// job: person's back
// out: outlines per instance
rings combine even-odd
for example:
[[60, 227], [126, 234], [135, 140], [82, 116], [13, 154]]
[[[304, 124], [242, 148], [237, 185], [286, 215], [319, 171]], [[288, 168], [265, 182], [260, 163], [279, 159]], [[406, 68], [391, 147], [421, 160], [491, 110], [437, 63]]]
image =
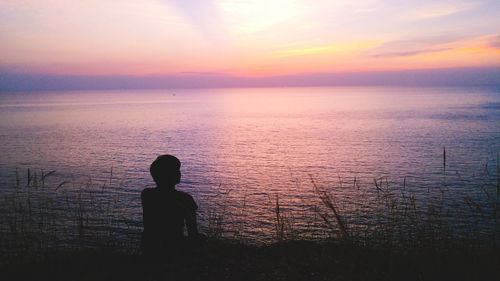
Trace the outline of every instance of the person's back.
[[151, 174], [157, 185], [157, 188], [147, 188], [142, 191], [141, 196], [143, 211], [143, 220], [144, 230], [141, 241], [141, 247], [145, 255], [166, 256], [176, 255], [185, 246], [184, 225], [186, 225], [190, 237], [198, 236], [196, 220], [196, 212], [197, 206], [192, 197], [187, 193], [175, 190], [175, 185], [180, 182], [180, 161], [172, 155], [162, 155], [157, 158], [150, 167]]

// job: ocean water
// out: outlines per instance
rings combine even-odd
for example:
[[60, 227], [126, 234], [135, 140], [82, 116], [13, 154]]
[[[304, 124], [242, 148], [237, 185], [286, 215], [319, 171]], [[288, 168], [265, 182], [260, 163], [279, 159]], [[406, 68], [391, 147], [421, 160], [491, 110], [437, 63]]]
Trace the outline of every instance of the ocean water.
[[[90, 178], [97, 186], [112, 179], [109, 192], [119, 193], [125, 199], [120, 211], [139, 230], [141, 225], [140, 190], [155, 186], [149, 174], [149, 164], [160, 154], [173, 154], [181, 160], [182, 181], [177, 188], [194, 195], [200, 207], [200, 227], [207, 230], [214, 221], [213, 213], [218, 213], [239, 237], [252, 239], [272, 235], [276, 199], [281, 204], [281, 211], [294, 218], [295, 228], [308, 231], [307, 218], [313, 217], [310, 205], [315, 199], [314, 185], [331, 190], [341, 202], [356, 201], [355, 183], [367, 190], [374, 190], [374, 179], [394, 189], [404, 187], [418, 194], [430, 194], [445, 181], [458, 197], [477, 192], [468, 185], [482, 175], [496, 176], [500, 146], [500, 88], [415, 88], [393, 87], [314, 87], [309, 88], [267, 88], [140, 90], [71, 92], [0, 93], [0, 193], [14, 184], [16, 171], [22, 174], [28, 169], [55, 170], [55, 180], [60, 181], [71, 178], [81, 180]], [[443, 167], [443, 148], [446, 148], [446, 168]]]

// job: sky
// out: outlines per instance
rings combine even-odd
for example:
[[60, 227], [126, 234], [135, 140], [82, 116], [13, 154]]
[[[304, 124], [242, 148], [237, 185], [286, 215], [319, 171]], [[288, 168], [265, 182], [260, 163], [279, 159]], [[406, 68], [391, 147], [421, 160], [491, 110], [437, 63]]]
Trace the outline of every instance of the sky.
[[429, 69], [490, 69], [495, 76], [500, 68], [500, 0], [421, 0], [417, 1], [373, 0], [168, 0], [0, 0], [0, 74], [4, 84], [13, 76], [75, 76], [110, 77], [123, 76], [146, 77], [235, 77], [248, 79], [305, 75], [387, 72]]

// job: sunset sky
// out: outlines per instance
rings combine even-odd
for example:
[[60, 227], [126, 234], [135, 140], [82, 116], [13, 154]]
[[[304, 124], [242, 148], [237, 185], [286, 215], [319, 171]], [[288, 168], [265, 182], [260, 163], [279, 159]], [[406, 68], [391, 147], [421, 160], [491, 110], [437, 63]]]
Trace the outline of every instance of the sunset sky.
[[500, 0], [430, 0], [408, 1], [384, 0], [252, 0], [21, 0], [0, 0], [0, 73], [67, 75], [130, 75], [137, 76], [160, 75], [216, 75], [246, 77], [262, 77], [308, 73], [344, 73], [364, 71], [385, 71], [466, 67], [487, 67], [500, 68]]

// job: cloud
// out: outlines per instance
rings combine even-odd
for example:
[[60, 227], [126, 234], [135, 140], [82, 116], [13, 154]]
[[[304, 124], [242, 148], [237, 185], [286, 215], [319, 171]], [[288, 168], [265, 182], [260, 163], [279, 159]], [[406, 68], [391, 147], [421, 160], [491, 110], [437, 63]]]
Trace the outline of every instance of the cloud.
[[224, 40], [226, 36], [226, 31], [224, 30], [224, 26], [221, 19], [219, 10], [214, 0], [161, 0], [170, 5], [180, 12], [187, 21], [191, 24], [209, 41], [216, 43], [217, 41]]
[[190, 88], [239, 87], [263, 87], [286, 86], [290, 87], [297, 86], [374, 86], [378, 85], [387, 86], [391, 85], [404, 86], [459, 86], [500, 85], [499, 75], [500, 67], [466, 67], [464, 68], [423, 69], [396, 71], [363, 72], [341, 73], [306, 73], [294, 75], [263, 77], [243, 77], [195, 75], [191, 76], [181, 75], [159, 76], [122, 76], [118, 75], [104, 76], [45, 75], [37, 74], [0, 74], [0, 92], [54, 90], [92, 90], [115, 89], [157, 89]]
[[500, 49], [500, 35], [498, 35], [494, 37], [489, 41], [489, 45], [490, 47]]
[[500, 49], [500, 35], [496, 34], [491, 34], [479, 36], [456, 35], [450, 34], [446, 36], [425, 37], [400, 40], [391, 40], [363, 53], [369, 57], [374, 58], [406, 57], [428, 53], [434, 53], [451, 51], [468, 52], [481, 52], [484, 54], [491, 54], [498, 53]]
[[422, 19], [426, 19], [446, 16], [469, 10], [478, 6], [478, 3], [470, 2], [466, 2], [462, 3], [438, 3], [427, 6], [419, 9], [410, 15], [411, 18], [419, 20]]
[[191, 75], [208, 76], [223, 76], [227, 75], [227, 74], [219, 72], [208, 72], [190, 71], [183, 71], [185, 72], [181, 72], [181, 74]]
[[308, 55], [325, 56], [329, 56], [333, 55], [353, 53], [368, 49], [372, 47], [378, 43], [375, 42], [353, 42], [349, 43], [344, 43], [332, 45], [320, 46], [306, 48], [296, 49], [288, 49], [280, 50], [275, 54], [275, 58], [287, 57]]
[[408, 51], [398, 52], [391, 52], [374, 55], [370, 57], [379, 58], [398, 57], [411, 56], [425, 53], [440, 52], [454, 49], [452, 48], [436, 48], [432, 49], [424, 49]]
[[454, 49], [453, 44], [468, 39], [466, 36], [460, 35], [450, 35], [444, 36], [433, 36], [400, 40], [395, 40], [389, 41], [364, 53], [369, 56], [375, 58], [404, 57], [427, 53], [440, 52]]

